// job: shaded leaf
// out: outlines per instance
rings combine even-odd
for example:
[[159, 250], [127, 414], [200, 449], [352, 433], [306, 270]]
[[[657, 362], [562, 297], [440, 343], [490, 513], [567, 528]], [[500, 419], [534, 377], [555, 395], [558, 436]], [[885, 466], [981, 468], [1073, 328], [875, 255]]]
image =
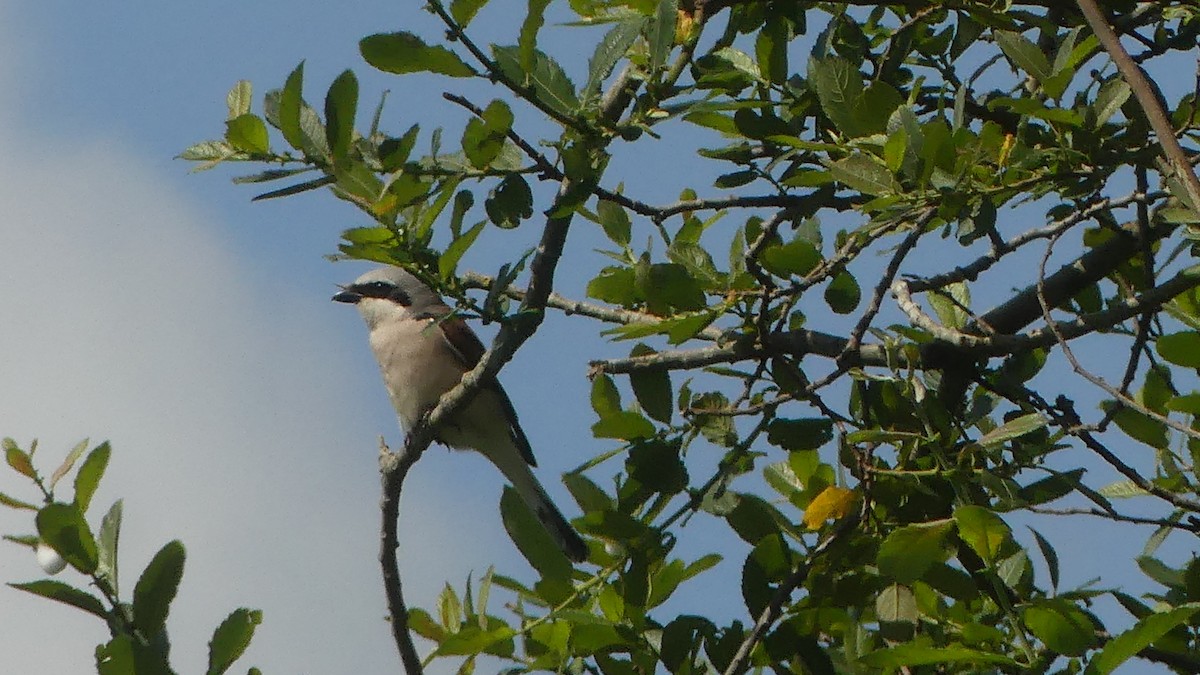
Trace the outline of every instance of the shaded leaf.
[[185, 551], [181, 542], [174, 540], [165, 545], [152, 559], [137, 581], [133, 594], [133, 622], [135, 627], [145, 635], [151, 636], [157, 634], [163, 629], [170, 607], [170, 603], [174, 600], [182, 577], [185, 559]]
[[900, 191], [900, 187], [891, 172], [884, 166], [861, 154], [856, 154], [837, 161], [830, 165], [830, 171], [834, 178], [850, 188], [871, 196], [890, 194]]
[[927, 523], [920, 523], [899, 528], [890, 533], [879, 547], [876, 562], [880, 574], [890, 577], [902, 584], [909, 584], [921, 578], [934, 564], [945, 562], [953, 552], [947, 537], [955, 524], [949, 520], [941, 520]]
[[1169, 611], [1150, 615], [1138, 621], [1134, 627], [1116, 636], [1108, 642], [1096, 657], [1089, 663], [1089, 670], [1102, 675], [1112, 672], [1120, 665], [1176, 627], [1188, 620], [1200, 610], [1200, 603], [1187, 603]]
[[524, 557], [545, 579], [569, 580], [572, 568], [571, 564], [524, 502], [511, 487], [505, 486], [500, 503], [500, 512], [505, 529]]
[[485, 210], [492, 222], [499, 227], [507, 229], [515, 227], [523, 220], [533, 216], [533, 199], [531, 190], [527, 182], [521, 175], [513, 173], [506, 176], [496, 188], [490, 192], [484, 203]]
[[967, 505], [956, 508], [954, 512], [954, 519], [957, 523], [960, 537], [986, 562], [990, 564], [997, 560], [1002, 547], [1007, 543], [1010, 537], [1010, 531], [1006, 523], [996, 514], [981, 506]]
[[7, 585], [17, 589], [75, 607], [104, 619], [108, 618], [107, 611], [100, 599], [82, 590], [59, 581], [46, 579], [25, 583], [11, 583]]
[[85, 574], [90, 574], [96, 570], [98, 563], [97, 544], [79, 508], [72, 504], [51, 503], [39, 510], [36, 519], [38, 533], [42, 540], [56, 551], [73, 567]]
[[335, 159], [345, 157], [353, 139], [355, 118], [357, 109], [359, 87], [357, 79], [351, 70], [344, 70], [331, 84], [325, 99], [326, 131], [327, 144]]
[[209, 644], [208, 666], [207, 675], [222, 675], [242, 655], [252, 639], [256, 626], [262, 622], [262, 611], [239, 608], [226, 617], [216, 629]]

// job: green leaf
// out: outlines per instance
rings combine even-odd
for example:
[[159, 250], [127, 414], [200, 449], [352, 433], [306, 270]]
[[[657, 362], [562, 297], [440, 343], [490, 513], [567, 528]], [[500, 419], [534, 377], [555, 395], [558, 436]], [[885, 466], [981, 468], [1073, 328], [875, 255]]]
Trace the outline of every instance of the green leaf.
[[954, 524], [950, 519], [911, 525], [899, 528], [890, 533], [879, 547], [876, 562], [880, 574], [889, 577], [902, 584], [909, 584], [922, 578], [933, 565], [945, 562], [952, 553], [952, 547], [947, 538]]
[[664, 67], [673, 48], [678, 17], [677, 0], [659, 0], [653, 17], [648, 24], [646, 37], [649, 50], [649, 63], [651, 72], [658, 72]]
[[568, 473], [563, 476], [562, 480], [576, 502], [585, 513], [594, 511], [599, 512], [613, 509], [615, 504], [612, 498], [601, 488], [581, 473]]
[[997, 560], [1003, 546], [1009, 541], [1011, 533], [1006, 523], [997, 515], [984, 507], [975, 505], [967, 505], [956, 508], [953, 517], [958, 526], [959, 535], [985, 562], [992, 564]]
[[865, 654], [859, 658], [859, 662], [864, 665], [876, 668], [913, 666], [937, 664], [963, 663], [993, 664], [1015, 666], [1020, 665], [1007, 656], [959, 646], [945, 647], [934, 647], [911, 643], [906, 643], [893, 647], [881, 649]]
[[599, 300], [621, 306], [629, 307], [636, 303], [639, 298], [636, 287], [636, 278], [633, 269], [622, 267], [606, 267], [594, 278], [588, 283], [586, 291], [587, 296]]
[[1032, 533], [1046, 562], [1051, 582], [1051, 588], [1056, 590], [1058, 586], [1060, 577], [1059, 560], [1056, 552], [1048, 540], [1047, 540], [1037, 531], [1030, 527]]
[[241, 657], [251, 641], [256, 627], [262, 620], [262, 611], [239, 608], [226, 617], [215, 631], [209, 645], [208, 667], [207, 675], [221, 675], [227, 671], [237, 659]]
[[861, 289], [855, 277], [848, 272], [844, 270], [837, 274], [826, 288], [824, 294], [825, 301], [836, 314], [849, 314], [856, 309], [861, 299]]
[[358, 82], [352, 70], [344, 70], [331, 84], [325, 99], [326, 137], [329, 148], [336, 160], [345, 157], [352, 144], [359, 92]]
[[[630, 382], [637, 401], [645, 412], [652, 418], [665, 424], [670, 424], [673, 411], [673, 389], [671, 384], [669, 370], [665, 369], [639, 369], [630, 373]], [[640, 343], [631, 350], [631, 357], [645, 356], [658, 352]]]
[[652, 437], [655, 432], [654, 425], [645, 417], [639, 413], [631, 411], [620, 411], [607, 416], [592, 425], [591, 430], [594, 437], [627, 440], [633, 440]]
[[526, 72], [532, 70], [537, 40], [537, 35], [544, 23], [544, 14], [550, 0], [528, 0], [528, 11], [520, 29], [518, 41], [519, 61], [521, 68]]
[[206, 141], [191, 145], [179, 154], [179, 158], [190, 161], [201, 161], [209, 163], [193, 169], [195, 172], [210, 168], [215, 164], [237, 154], [237, 150], [225, 141]]
[[481, 8], [487, 4], [488, 0], [453, 0], [450, 5], [450, 14], [460, 28], [466, 28]]
[[1017, 494], [1018, 499], [1028, 505], [1039, 505], [1051, 502], [1065, 496], [1078, 488], [1080, 480], [1086, 469], [1080, 468], [1067, 472], [1055, 473], [1045, 478], [1036, 481], [1020, 488]]
[[454, 77], [470, 77], [476, 75], [475, 71], [458, 57], [455, 53], [443, 47], [427, 45], [421, 38], [411, 32], [401, 32], [371, 35], [362, 39], [359, 44], [362, 56], [372, 66], [382, 71], [397, 74], [404, 74], [418, 72], [429, 72]]
[[400, 138], [389, 138], [380, 143], [379, 150], [380, 161], [384, 170], [390, 172], [396, 171], [402, 168], [408, 160], [417, 139], [419, 131], [419, 125], [414, 124]]
[[25, 583], [13, 583], [7, 584], [16, 589], [72, 606], [107, 620], [108, 613], [100, 599], [82, 590], [59, 581], [46, 579]]
[[597, 45], [589, 62], [588, 79], [583, 90], [584, 97], [589, 98], [597, 94], [603, 82], [611, 73], [616, 64], [624, 57], [629, 49], [637, 40], [646, 21], [642, 16], [617, 22]]
[[1193, 331], [1185, 331], [1160, 336], [1155, 343], [1156, 350], [1163, 359], [1174, 364], [1189, 368], [1200, 368], [1200, 333]]
[[856, 154], [837, 161], [830, 165], [830, 172], [834, 178], [848, 187], [870, 196], [892, 194], [900, 191], [900, 187], [891, 173], [886, 167], [862, 154]]
[[107, 643], [96, 647], [95, 655], [98, 675], [129, 675], [138, 672], [138, 665], [135, 657], [133, 639], [130, 634], [120, 634]]
[[781, 20], [775, 19], [766, 21], [756, 38], [755, 51], [760, 71], [766, 80], [777, 85], [783, 85], [791, 74], [788, 62], [788, 48], [791, 38], [788, 22]]
[[227, 95], [228, 119], [233, 119], [249, 113], [252, 105], [252, 82], [245, 80], [239, 80], [231, 89]]
[[1108, 642], [1096, 657], [1091, 661], [1087, 672], [1102, 675], [1113, 672], [1116, 668], [1140, 651], [1188, 620], [1200, 609], [1200, 603], [1188, 603], [1169, 611], [1153, 614], [1138, 621], [1133, 628], [1118, 635]]
[[303, 106], [302, 93], [304, 64], [302, 60], [298, 65], [287, 77], [285, 85], [279, 96], [278, 109], [279, 128], [285, 140], [294, 148], [303, 152], [306, 148], [306, 138], [301, 128], [301, 110]]
[[451, 278], [455, 273], [459, 261], [483, 230], [486, 224], [481, 221], [461, 236], [455, 238], [438, 259], [439, 276], [444, 280]]
[[777, 276], [786, 277], [794, 275], [803, 276], [814, 269], [821, 259], [820, 251], [810, 242], [799, 238], [784, 245], [773, 245], [765, 249], [761, 255], [761, 263], [766, 270]]
[[96, 575], [106, 580], [110, 587], [113, 594], [117, 595], [119, 590], [118, 557], [119, 538], [123, 508], [123, 500], [116, 500], [102, 519], [98, 540], [97, 556], [98, 560]]
[[[1157, 449], [1165, 449], [1168, 445], [1167, 424], [1149, 417], [1139, 411], [1126, 407], [1121, 407], [1113, 417], [1114, 423], [1129, 437]], [[1106, 412], [1118, 405], [1115, 401], [1102, 401], [1101, 406]]]
[[1096, 627], [1085, 613], [1076, 607], [1064, 601], [1054, 600], [1044, 600], [1023, 609], [1022, 618], [1027, 628], [1053, 652], [1069, 656], [1081, 656], [1096, 644]]
[[526, 560], [547, 580], [566, 580], [570, 578], [572, 567], [570, 562], [554, 543], [550, 536], [525, 503], [511, 487], [505, 486], [500, 503], [500, 512], [504, 526], [510, 537]]
[[676, 494], [687, 487], [688, 474], [680, 456], [679, 444], [661, 441], [649, 441], [634, 444], [627, 457], [626, 466], [630, 479], [650, 490], [667, 495]]
[[767, 428], [769, 444], [791, 451], [816, 450], [833, 439], [832, 421], [825, 418], [791, 419], [777, 418], [770, 421]]
[[968, 311], [970, 304], [970, 295], [969, 288], [964, 282], [957, 282], [947, 286], [943, 292], [934, 292], [929, 294], [929, 301], [942, 323], [950, 328], [962, 330], [966, 325], [970, 318]]
[[535, 98], [560, 114], [568, 116], [572, 115], [580, 108], [573, 84], [559, 64], [540, 50], [534, 50], [532, 68], [527, 70], [521, 67], [518, 46], [493, 46], [492, 51], [495, 62], [504, 75], [521, 86], [531, 87]]
[[507, 229], [513, 228], [520, 224], [520, 221], [531, 217], [533, 213], [533, 199], [531, 190], [524, 177], [519, 174], [513, 173], [506, 176], [497, 187], [490, 192], [484, 203], [485, 210], [492, 222], [499, 227]]
[[225, 138], [231, 146], [240, 151], [253, 154], [265, 154], [270, 152], [268, 131], [265, 122], [256, 115], [248, 113], [227, 121]]
[[1155, 581], [1171, 589], [1182, 589], [1185, 585], [1183, 571], [1169, 566], [1160, 560], [1149, 555], [1142, 555], [1135, 558], [1139, 567], [1144, 574]]
[[611, 377], [606, 374], [599, 374], [593, 378], [590, 397], [591, 405], [598, 416], [602, 418], [616, 414], [622, 411], [619, 391]]
[[43, 507], [35, 517], [39, 536], [65, 559], [73, 567], [85, 574], [90, 574], [96, 570], [98, 563], [97, 545], [80, 509], [74, 504], [51, 503]]
[[165, 545], [152, 559], [136, 583], [133, 594], [133, 624], [143, 635], [150, 636], [156, 635], [163, 630], [169, 611], [170, 603], [174, 600], [182, 577], [185, 559], [185, 551], [181, 542], [174, 540]]
[[997, 44], [1010, 61], [1021, 70], [1035, 78], [1040, 82], [1049, 78], [1052, 74], [1050, 65], [1046, 57], [1036, 45], [1019, 33], [1004, 31], [994, 31], [994, 36]]
[[978, 445], [987, 448], [993, 448], [1037, 430], [1042, 429], [1048, 424], [1048, 420], [1039, 413], [1030, 413], [1013, 419], [986, 434], [977, 441]]
[[1150, 494], [1149, 492], [1132, 481], [1127, 479], [1123, 479], [1109, 484], [1098, 489], [1097, 492], [1105, 497], [1114, 498], [1128, 498], [1146, 496]]
[[648, 259], [645, 256], [635, 269], [635, 276], [640, 294], [646, 299], [648, 312], [661, 316], [669, 316], [676, 312], [696, 311], [706, 307], [706, 299], [703, 289], [697, 280], [685, 266], [675, 263], [660, 263], [648, 264]]
[[480, 169], [487, 168], [500, 153], [504, 146], [513, 121], [513, 115], [507, 104], [500, 100], [493, 100], [483, 111], [481, 116], [469, 120], [464, 130], [462, 141], [463, 152], [474, 167]]
[[611, 201], [600, 199], [597, 204], [597, 218], [605, 233], [611, 241], [623, 247], [627, 247], [631, 240], [631, 221], [629, 215], [623, 207]]
[[1128, 83], [1120, 76], [1114, 76], [1101, 86], [1091, 107], [1096, 126], [1103, 125], [1121, 108], [1131, 95], [1132, 91]]
[[855, 66], [846, 60], [838, 58], [813, 58], [809, 59], [808, 74], [809, 83], [816, 93], [822, 109], [836, 128], [847, 136], [856, 137], [863, 134], [854, 117], [853, 111], [863, 91], [862, 75]]

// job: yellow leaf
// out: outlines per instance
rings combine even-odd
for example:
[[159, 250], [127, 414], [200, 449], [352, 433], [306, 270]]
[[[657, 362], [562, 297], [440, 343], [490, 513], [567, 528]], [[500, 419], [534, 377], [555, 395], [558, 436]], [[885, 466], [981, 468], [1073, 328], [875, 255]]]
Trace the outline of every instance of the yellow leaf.
[[829, 486], [813, 499], [803, 515], [803, 523], [809, 529], [819, 529], [828, 519], [837, 519], [847, 514], [857, 499], [857, 495], [852, 490], [835, 486]]

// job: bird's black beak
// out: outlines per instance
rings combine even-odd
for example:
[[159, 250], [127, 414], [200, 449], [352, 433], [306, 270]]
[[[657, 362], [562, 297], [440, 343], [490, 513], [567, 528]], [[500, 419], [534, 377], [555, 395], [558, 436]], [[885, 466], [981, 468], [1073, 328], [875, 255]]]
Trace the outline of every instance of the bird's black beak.
[[337, 302], [352, 304], [357, 304], [364, 297], [359, 293], [353, 291], [348, 288], [344, 287], [342, 291], [334, 295], [331, 299]]

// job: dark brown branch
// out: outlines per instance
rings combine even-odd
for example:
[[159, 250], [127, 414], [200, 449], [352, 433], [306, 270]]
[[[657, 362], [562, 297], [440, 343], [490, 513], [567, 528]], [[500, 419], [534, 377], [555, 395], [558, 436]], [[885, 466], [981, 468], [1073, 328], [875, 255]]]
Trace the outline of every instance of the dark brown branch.
[[[396, 556], [399, 496], [406, 473], [433, 441], [436, 429], [469, 403], [482, 383], [495, 377], [516, 351], [539, 327], [552, 291], [554, 274], [574, 211], [567, 210], [566, 214], [548, 218], [538, 247], [530, 263], [530, 284], [518, 313], [503, 325], [492, 345], [472, 370], [452, 389], [443, 395], [436, 406], [409, 431], [402, 451], [381, 456], [380, 461], [384, 492], [381, 504], [383, 523], [380, 558], [393, 629], [393, 635], [408, 675], [419, 675], [423, 672], [419, 662], [409, 663], [415, 654], [407, 626]], [[549, 213], [556, 213], [573, 186], [572, 180], [564, 179]], [[450, 25], [454, 22], [436, 1], [432, 5]], [[612, 87], [625, 88], [629, 83], [619, 77]]]
[[423, 672], [421, 660], [417, 653], [408, 629], [408, 611], [403, 598], [401, 578], [397, 561], [398, 539], [396, 524], [399, 516], [399, 501], [404, 480], [419, 455], [392, 452], [380, 438], [380, 462], [382, 478], [382, 495], [381, 504], [382, 520], [379, 558], [383, 572], [384, 587], [392, 634], [399, 651], [405, 672], [411, 675], [418, 675]]

